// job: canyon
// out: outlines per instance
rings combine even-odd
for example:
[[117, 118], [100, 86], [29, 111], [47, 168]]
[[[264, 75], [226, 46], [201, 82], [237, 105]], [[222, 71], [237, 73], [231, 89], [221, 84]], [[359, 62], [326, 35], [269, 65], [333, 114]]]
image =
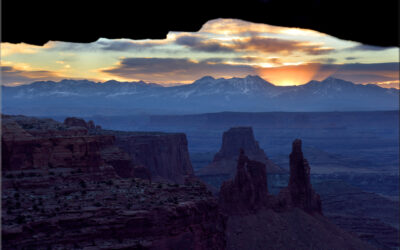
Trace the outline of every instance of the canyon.
[[206, 166], [197, 171], [196, 175], [210, 185], [218, 188], [222, 180], [226, 180], [235, 176], [235, 168], [238, 157], [238, 153], [240, 150], [244, 150], [247, 156], [253, 160], [263, 163], [266, 167], [266, 172], [270, 174], [286, 173], [287, 171], [278, 166], [268, 158], [263, 149], [261, 149], [258, 143], [255, 139], [252, 127], [233, 127], [223, 133], [222, 140], [222, 144], [220, 150], [215, 154], [212, 162]]
[[[289, 160], [290, 172], [283, 170], [271, 161], [255, 140], [251, 127], [234, 127], [224, 133], [221, 149], [213, 159], [217, 163], [225, 159], [229, 175], [219, 190], [213, 190], [194, 174], [188, 150], [188, 141], [183, 133], [135, 132], [107, 130], [91, 121], [70, 117], [62, 123], [49, 119], [2, 115], [2, 241], [3, 249], [63, 249], [67, 248], [90, 249], [260, 249], [267, 247], [285, 249], [301, 249], [333, 247], [337, 249], [375, 249], [373, 245], [367, 243], [371, 238], [367, 235], [357, 237], [342, 220], [332, 214], [334, 207], [329, 205], [328, 216], [324, 216], [324, 200], [315, 191], [310, 178], [311, 168], [303, 154], [301, 140], [294, 140]], [[271, 193], [267, 176], [270, 172], [289, 174], [289, 183], [277, 194]], [[396, 244], [393, 239], [380, 237], [387, 244]], [[218, 164], [211, 164], [208, 168], [214, 171], [212, 167], [219, 168]]]
[[100, 168], [109, 169], [121, 177], [134, 177], [134, 167], [143, 165], [150, 173], [153, 178], [166, 181], [183, 183], [185, 177], [194, 175], [187, 148], [187, 141], [184, 134], [159, 133], [142, 133], [102, 130], [100, 126], [95, 126], [93, 121], [86, 122], [77, 118], [67, 118], [63, 124], [55, 121], [18, 116], [3, 116], [2, 130], [4, 135], [2, 140], [3, 162], [3, 170], [13, 170], [46, 168], [70, 168], [79, 169], [85, 172], [94, 172], [98, 173]]
[[236, 174], [233, 180], [226, 181], [222, 184], [219, 196], [219, 203], [222, 213], [228, 216], [226, 233], [227, 239], [227, 249], [321, 249], [375, 249], [375, 248], [336, 226], [322, 215], [321, 199], [315, 192], [310, 182], [310, 167], [307, 161], [303, 156], [301, 148], [301, 140], [297, 139], [292, 143], [292, 152], [290, 156], [290, 180], [288, 186], [277, 195], [269, 194], [267, 184], [266, 167], [264, 163], [251, 160], [245, 154], [244, 150], [241, 150], [238, 159]]
[[[224, 235], [225, 219], [219, 212], [217, 201], [201, 182], [195, 179], [190, 172], [191, 165], [185, 161], [185, 145], [185, 139], [180, 134], [176, 141], [174, 135], [158, 134], [139, 134], [138, 147], [143, 147], [142, 151], [137, 151], [148, 157], [152, 157], [150, 149], [168, 148], [168, 143], [175, 143], [175, 149], [163, 155], [154, 155], [154, 159], [162, 159], [158, 167], [170, 166], [169, 161], [177, 168], [171, 168], [163, 182], [154, 182], [154, 178], [148, 178], [154, 171], [150, 165], [137, 166], [140, 160], [130, 158], [130, 154], [118, 147], [116, 141], [119, 136], [111, 135], [111, 131], [102, 131], [91, 122], [87, 123], [78, 118], [67, 118], [64, 123], [27, 117], [3, 116], [2, 131], [2, 157], [3, 161], [2, 182], [2, 249], [68, 249], [72, 248], [109, 249], [224, 249], [226, 244]], [[188, 172], [172, 172], [179, 169], [181, 163]], [[136, 140], [134, 135], [130, 134], [126, 141]], [[154, 172], [162, 176], [164, 172]], [[157, 148], [158, 143], [163, 146]], [[175, 179], [181, 182], [176, 184]]]

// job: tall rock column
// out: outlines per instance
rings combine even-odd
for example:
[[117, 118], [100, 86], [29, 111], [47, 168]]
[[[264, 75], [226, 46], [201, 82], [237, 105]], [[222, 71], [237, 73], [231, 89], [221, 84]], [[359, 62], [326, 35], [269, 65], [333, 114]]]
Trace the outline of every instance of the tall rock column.
[[215, 155], [212, 163], [198, 171], [196, 175], [205, 177], [226, 175], [230, 178], [234, 178], [237, 169], [235, 169], [238, 152], [242, 149], [245, 151], [247, 156], [252, 160], [264, 163], [268, 174], [282, 173], [286, 173], [286, 171], [275, 164], [269, 159], [262, 148], [260, 148], [259, 143], [255, 139], [252, 127], [233, 127], [223, 133], [222, 145], [219, 151]]
[[301, 149], [302, 143], [300, 139], [296, 139], [292, 145], [292, 151], [290, 155], [290, 177], [288, 186], [280, 192], [280, 196], [281, 200], [285, 202], [290, 207], [298, 207], [304, 210], [309, 213], [317, 212], [322, 214], [322, 212], [320, 196], [313, 190], [310, 179], [310, 167], [307, 160], [303, 157], [302, 148]]
[[237, 165], [237, 170], [234, 179], [224, 182], [220, 190], [219, 199], [219, 204], [222, 211], [227, 214], [239, 214], [251, 212], [254, 212], [266, 205], [268, 196], [266, 172], [266, 167], [264, 163], [250, 160], [244, 153], [244, 150], [241, 149]]

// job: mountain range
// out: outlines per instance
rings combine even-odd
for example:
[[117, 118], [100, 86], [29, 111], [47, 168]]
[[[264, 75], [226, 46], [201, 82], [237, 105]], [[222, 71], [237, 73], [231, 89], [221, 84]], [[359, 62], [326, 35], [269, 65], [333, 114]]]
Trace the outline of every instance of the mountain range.
[[286, 111], [360, 111], [383, 110], [399, 110], [399, 90], [382, 88], [375, 85], [360, 85], [347, 81], [330, 77], [322, 81], [311, 81], [306, 84], [298, 86], [277, 86], [270, 83], [258, 76], [249, 76], [244, 78], [216, 79], [206, 76], [190, 84], [167, 87], [155, 83], [110, 81], [99, 83], [87, 80], [63, 80], [59, 82], [47, 81], [34, 82], [30, 84], [12, 87], [8, 86], [2, 86], [2, 97], [3, 113], [34, 115], [93, 115], [100, 114], [105, 115], [142, 114], [173, 114], [198, 113], [228, 111], [253, 112]]

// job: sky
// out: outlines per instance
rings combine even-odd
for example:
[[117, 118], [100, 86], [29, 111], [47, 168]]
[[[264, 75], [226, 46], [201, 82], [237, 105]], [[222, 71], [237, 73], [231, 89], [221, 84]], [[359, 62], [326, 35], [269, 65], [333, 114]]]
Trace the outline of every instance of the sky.
[[216, 78], [244, 77], [248, 75], [258, 75], [273, 84], [283, 86], [307, 84], [310, 80], [322, 80], [329, 76], [351, 81], [358, 84], [376, 84], [382, 87], [390, 87], [399, 88], [399, 47], [381, 47], [366, 45], [357, 42], [341, 40], [331, 36], [311, 30], [258, 24], [235, 19], [216, 19], [206, 22], [198, 32], [169, 32], [165, 39], [155, 40], [106, 39], [101, 38], [91, 43], [75, 43], [51, 41], [42, 46], [23, 44], [1, 43], [1, 61], [2, 85], [12, 86], [31, 83], [35, 81], [71, 79], [87, 79], [102, 83], [109, 80], [128, 81], [142, 81], [167, 85], [188, 84], [206, 75]]

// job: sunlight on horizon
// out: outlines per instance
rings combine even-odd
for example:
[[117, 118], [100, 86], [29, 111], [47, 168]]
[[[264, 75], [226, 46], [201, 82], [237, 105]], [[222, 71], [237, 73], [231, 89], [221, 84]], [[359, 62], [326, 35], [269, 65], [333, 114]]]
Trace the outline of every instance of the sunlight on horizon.
[[101, 38], [94, 42], [85, 44], [51, 41], [42, 46], [26, 44], [1, 43], [2, 85], [28, 84], [35, 81], [70, 79], [88, 79], [101, 82], [109, 80], [128, 81], [137, 81], [141, 80], [165, 85], [188, 84], [206, 75], [218, 78], [244, 77], [248, 75], [257, 75], [276, 85], [285, 86], [305, 84], [311, 80], [322, 80], [330, 75], [360, 84], [375, 84], [379, 86], [394, 86], [398, 80], [398, 57], [399, 47], [386, 48], [364, 45], [356, 42], [341, 40], [326, 34], [307, 29], [282, 27], [248, 22], [235, 19], [217, 19], [206, 22], [198, 32], [169, 32], [165, 39], [150, 39], [138, 40]]

